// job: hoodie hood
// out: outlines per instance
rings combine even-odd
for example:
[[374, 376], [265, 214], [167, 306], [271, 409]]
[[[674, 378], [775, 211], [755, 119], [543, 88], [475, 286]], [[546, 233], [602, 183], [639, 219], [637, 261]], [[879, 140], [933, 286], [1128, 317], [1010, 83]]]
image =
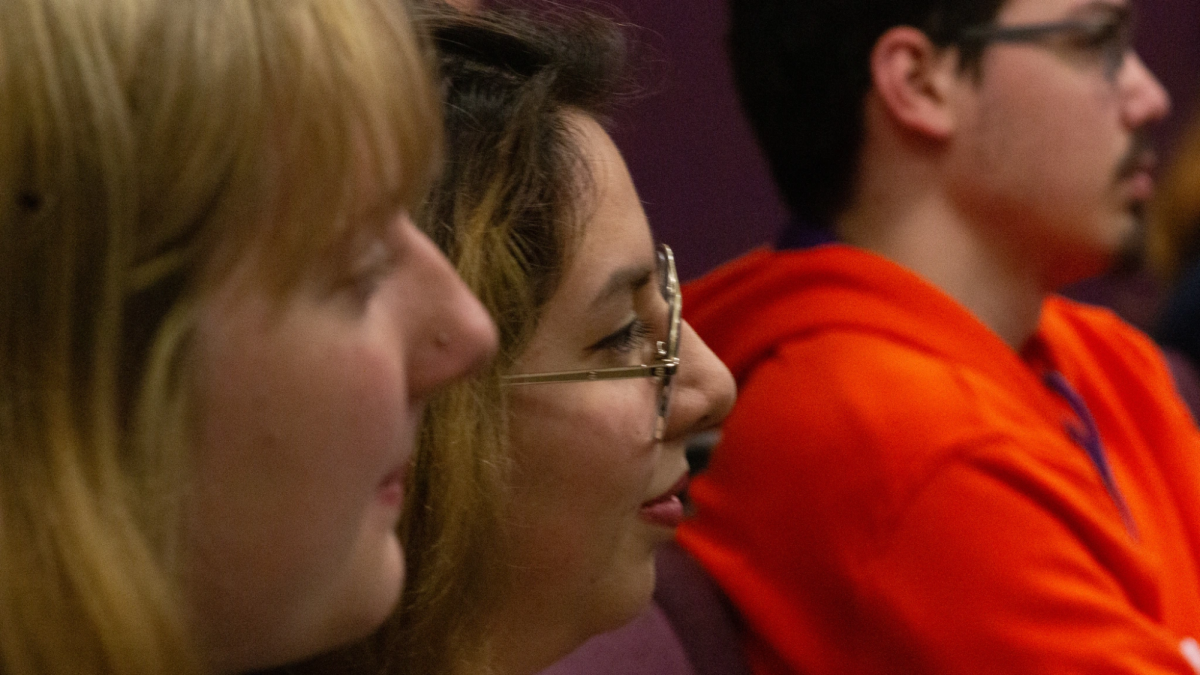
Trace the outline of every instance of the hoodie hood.
[[847, 331], [875, 334], [981, 372], [1008, 388], [1043, 397], [1042, 385], [1013, 349], [951, 297], [908, 270], [876, 254], [844, 244], [831, 244], [800, 251], [756, 250], [687, 285], [684, 290], [684, 316], [729, 368], [740, 384], [763, 360], [768, 358], [784, 343], [825, 331]]

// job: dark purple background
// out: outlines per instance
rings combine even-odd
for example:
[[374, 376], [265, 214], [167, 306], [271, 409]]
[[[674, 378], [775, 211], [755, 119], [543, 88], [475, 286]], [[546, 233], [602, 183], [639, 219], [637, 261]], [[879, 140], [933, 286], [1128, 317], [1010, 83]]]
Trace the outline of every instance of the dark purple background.
[[[681, 275], [688, 280], [757, 245], [772, 240], [786, 216], [736, 101], [724, 49], [725, 0], [606, 0], [641, 30], [634, 34], [650, 48], [647, 83], [652, 94], [635, 102], [618, 117], [614, 135], [627, 160], [656, 234], [676, 249]], [[1163, 82], [1175, 100], [1175, 114], [1160, 130], [1160, 146], [1164, 155], [1194, 105], [1200, 81], [1200, 0], [1137, 0], [1139, 50], [1144, 60]]]

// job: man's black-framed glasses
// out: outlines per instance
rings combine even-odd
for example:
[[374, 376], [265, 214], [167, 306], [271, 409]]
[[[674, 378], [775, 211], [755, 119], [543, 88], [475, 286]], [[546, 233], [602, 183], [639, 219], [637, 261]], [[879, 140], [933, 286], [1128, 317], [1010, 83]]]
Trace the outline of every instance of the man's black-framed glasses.
[[643, 378], [660, 378], [660, 388], [656, 406], [656, 417], [654, 429], [654, 439], [662, 441], [665, 432], [671, 389], [671, 381], [679, 366], [679, 349], [682, 303], [680, 287], [672, 250], [665, 244], [660, 244], [657, 251], [657, 277], [661, 294], [668, 307], [668, 328], [665, 341], [656, 341], [653, 363], [632, 366], [502, 376], [502, 383], [507, 386], [584, 381]]
[[1015, 25], [988, 24], [967, 28], [960, 33], [957, 42], [979, 48], [991, 43], [1029, 43], [1058, 48], [1066, 54], [1099, 62], [1107, 79], [1114, 82], [1133, 48], [1133, 14], [1130, 6], [1101, 2], [1096, 2], [1086, 7], [1085, 13], [1075, 18], [1052, 22]]

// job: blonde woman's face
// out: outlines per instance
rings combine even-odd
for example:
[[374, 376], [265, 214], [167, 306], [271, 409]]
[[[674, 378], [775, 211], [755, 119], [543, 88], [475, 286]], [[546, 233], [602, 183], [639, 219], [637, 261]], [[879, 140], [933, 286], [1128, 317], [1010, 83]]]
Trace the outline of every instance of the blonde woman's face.
[[194, 493], [188, 501], [190, 558], [186, 580], [205, 647], [219, 671], [233, 671], [274, 665], [308, 656], [368, 634], [384, 620], [397, 600], [404, 576], [403, 553], [394, 531], [403, 499], [403, 486], [425, 400], [436, 388], [473, 370], [492, 353], [496, 337], [491, 320], [434, 246], [401, 212], [381, 234], [366, 236], [331, 266], [333, 274], [315, 273], [281, 301], [256, 280], [257, 258], [249, 255], [203, 305], [198, 330], [195, 368], [199, 412]]
[[[728, 370], [685, 323], [680, 344], [681, 365], [674, 379], [665, 437], [660, 443], [653, 438], [660, 381], [652, 378], [512, 386], [507, 389], [512, 415], [512, 440], [516, 465], [514, 502], [509, 527], [515, 559], [505, 561], [516, 578], [503, 620], [517, 626], [531, 618], [544, 626], [527, 625], [544, 636], [535, 642], [543, 645], [551, 632], [562, 635], [567, 649], [588, 636], [628, 621], [648, 604], [654, 584], [654, 550], [671, 537], [682, 511], [674, 497], [683, 487], [688, 472], [684, 444], [690, 435], [719, 424], [733, 403], [734, 385]], [[514, 366], [514, 374], [626, 366], [645, 362], [667, 330], [667, 304], [658, 287], [654, 241], [624, 162], [608, 135], [590, 117], [575, 116], [581, 144], [596, 190], [580, 245], [559, 289], [546, 306], [530, 345]]]

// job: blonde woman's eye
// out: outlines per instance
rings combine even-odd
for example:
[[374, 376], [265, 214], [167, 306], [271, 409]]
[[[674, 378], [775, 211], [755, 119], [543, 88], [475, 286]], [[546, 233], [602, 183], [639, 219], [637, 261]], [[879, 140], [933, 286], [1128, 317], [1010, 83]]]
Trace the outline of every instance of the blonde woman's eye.
[[603, 338], [588, 348], [591, 352], [606, 351], [623, 355], [639, 349], [651, 335], [651, 329], [642, 319], [634, 319], [619, 330]]
[[398, 254], [393, 248], [383, 241], [375, 241], [354, 265], [341, 285], [358, 303], [365, 304], [371, 299], [382, 283], [396, 268], [398, 263]]

